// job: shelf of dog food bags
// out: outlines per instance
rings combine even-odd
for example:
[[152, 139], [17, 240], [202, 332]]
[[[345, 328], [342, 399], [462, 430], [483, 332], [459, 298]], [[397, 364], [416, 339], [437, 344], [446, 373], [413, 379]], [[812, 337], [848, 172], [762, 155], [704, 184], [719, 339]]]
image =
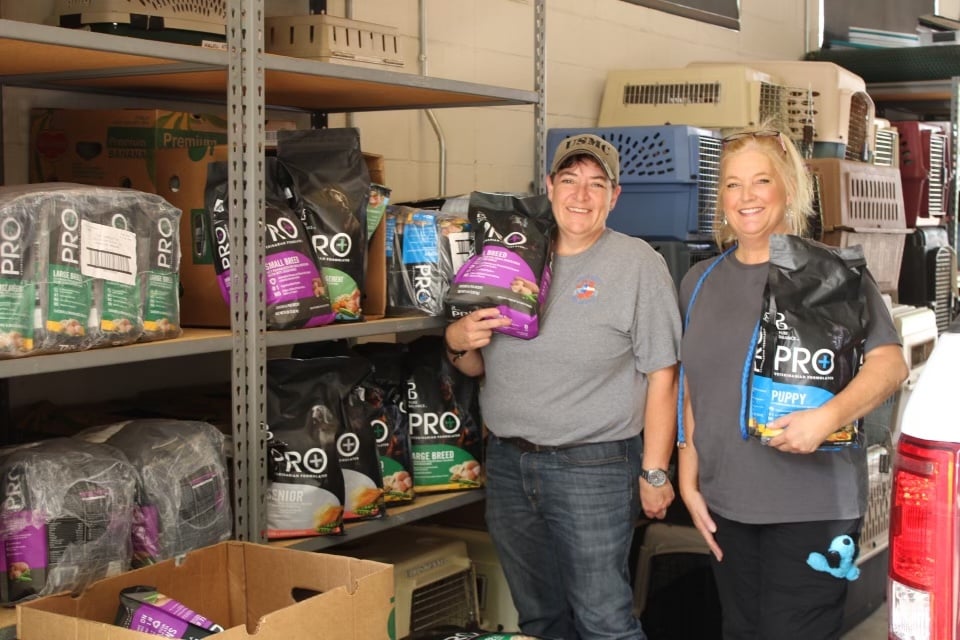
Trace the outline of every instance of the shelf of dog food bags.
[[[39, 374], [194, 355], [207, 353], [226, 352], [232, 350], [232, 333], [225, 329], [184, 328], [182, 336], [174, 339], [56, 354], [35, 355], [19, 358], [0, 360], [0, 379]], [[266, 344], [271, 347], [303, 343], [438, 329], [445, 323], [443, 318], [427, 316], [417, 317], [389, 318], [360, 322], [328, 325], [316, 328], [285, 331], [271, 331], [266, 333]]]

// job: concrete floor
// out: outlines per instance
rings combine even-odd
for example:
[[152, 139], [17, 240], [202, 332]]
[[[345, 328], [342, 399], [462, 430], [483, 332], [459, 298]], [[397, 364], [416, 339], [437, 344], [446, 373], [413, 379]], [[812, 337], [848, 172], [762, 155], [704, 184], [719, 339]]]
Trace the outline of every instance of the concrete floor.
[[887, 615], [887, 611], [886, 602], [879, 607], [869, 616], [858, 625], [842, 637], [841, 640], [884, 640], [888, 638]]

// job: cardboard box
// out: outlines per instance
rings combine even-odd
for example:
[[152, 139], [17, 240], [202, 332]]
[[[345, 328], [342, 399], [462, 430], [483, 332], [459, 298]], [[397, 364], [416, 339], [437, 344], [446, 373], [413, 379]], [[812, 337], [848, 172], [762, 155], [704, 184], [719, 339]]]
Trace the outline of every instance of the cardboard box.
[[[182, 211], [180, 232], [182, 255], [180, 269], [180, 280], [184, 290], [181, 299], [181, 326], [220, 328], [230, 327], [230, 310], [221, 293], [214, 266], [214, 257], [204, 211], [204, 195], [208, 162], [227, 161], [227, 147], [206, 150], [204, 155], [193, 154], [187, 159], [181, 151], [169, 149], [158, 150], [156, 154], [156, 173], [157, 193]], [[370, 320], [384, 317], [386, 307], [386, 240], [385, 225], [382, 221], [369, 241], [362, 305], [364, 317]], [[372, 175], [378, 168], [382, 179], [382, 156], [363, 154]]]
[[[231, 541], [189, 552], [180, 564], [173, 560], [98, 581], [76, 597], [66, 593], [50, 596], [17, 606], [17, 639], [24, 640], [145, 640], [159, 636], [136, 632], [113, 625], [122, 589], [136, 585], [149, 585], [227, 629], [215, 636], [220, 640], [254, 639], [259, 640], [369, 640], [393, 638], [393, 569], [391, 565], [348, 557], [292, 550], [251, 543]], [[296, 603], [293, 594], [317, 594]]]
[[31, 114], [29, 179], [33, 182], [65, 181], [112, 187], [127, 187], [151, 193], [157, 193], [155, 165], [157, 151], [161, 149], [177, 149], [187, 161], [195, 154], [203, 155], [207, 148], [227, 143], [227, 121], [218, 115], [150, 109], [32, 109]]
[[225, 145], [206, 149], [203, 156], [188, 159], [177, 149], [159, 149], [156, 154], [156, 171], [157, 193], [181, 211], [180, 237], [181, 247], [180, 280], [182, 287], [180, 319], [182, 326], [223, 328], [231, 326], [229, 305], [224, 301], [215, 272], [213, 247], [205, 213], [204, 197], [208, 163], [227, 160], [228, 149]]

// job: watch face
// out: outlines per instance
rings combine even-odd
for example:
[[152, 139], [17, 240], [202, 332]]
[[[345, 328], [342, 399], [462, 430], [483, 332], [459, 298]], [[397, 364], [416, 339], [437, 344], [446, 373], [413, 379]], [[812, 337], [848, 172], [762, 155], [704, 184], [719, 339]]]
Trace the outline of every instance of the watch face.
[[644, 470], [645, 477], [648, 483], [655, 487], [663, 486], [667, 481], [667, 476], [666, 472], [660, 469]]

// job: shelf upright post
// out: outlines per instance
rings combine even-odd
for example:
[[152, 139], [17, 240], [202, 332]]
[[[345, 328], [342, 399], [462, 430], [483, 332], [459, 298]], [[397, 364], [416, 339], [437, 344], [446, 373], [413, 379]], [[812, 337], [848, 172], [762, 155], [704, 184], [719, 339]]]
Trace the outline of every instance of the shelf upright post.
[[537, 99], [534, 109], [534, 129], [535, 141], [534, 164], [534, 185], [533, 192], [540, 194], [545, 193], [544, 175], [546, 163], [545, 155], [546, 151], [546, 29], [546, 17], [545, 0], [534, 0], [534, 89], [537, 95]]
[[266, 351], [264, 260], [264, 123], [263, 0], [243, 0], [228, 3], [228, 45], [229, 55], [228, 118], [231, 297], [230, 304], [233, 339], [232, 364], [233, 434], [235, 534], [238, 539], [261, 542], [264, 538], [265, 472], [265, 385]]
[[951, 81], [950, 104], [950, 123], [951, 175], [949, 183], [952, 187], [949, 196], [947, 223], [948, 241], [956, 252], [959, 245], [957, 217], [960, 212], [960, 178], [958, 178], [958, 168], [960, 168], [960, 131], [958, 131], [958, 118], [960, 118], [960, 76], [952, 76]]

